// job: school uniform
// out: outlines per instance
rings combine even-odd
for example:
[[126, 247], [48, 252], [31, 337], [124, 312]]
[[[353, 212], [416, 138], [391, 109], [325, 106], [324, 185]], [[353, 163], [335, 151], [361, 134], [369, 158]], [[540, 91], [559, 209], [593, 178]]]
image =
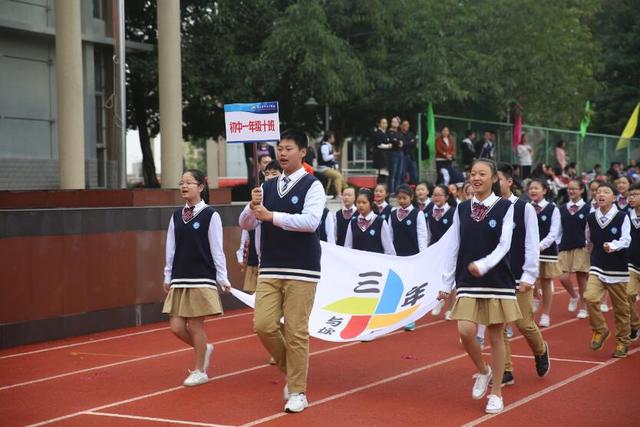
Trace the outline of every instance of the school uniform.
[[[481, 202], [475, 197], [460, 204], [453, 218], [451, 243], [452, 253], [444, 268], [443, 283], [450, 291], [455, 279], [456, 287], [456, 300], [452, 310], [451, 318], [458, 320], [465, 320], [484, 325], [507, 323], [519, 319], [521, 314], [516, 301], [515, 281], [509, 265], [509, 253], [513, 231], [513, 208], [511, 202], [492, 194]], [[470, 263], [476, 263], [482, 277], [475, 277], [467, 270]]]
[[317, 230], [318, 235], [321, 241], [324, 241], [328, 243], [335, 244], [335, 228], [334, 217], [326, 207], [325, 207], [322, 215], [320, 224]]
[[171, 286], [163, 307], [163, 313], [181, 317], [199, 317], [219, 314], [223, 312], [216, 285], [230, 286], [227, 278], [226, 261], [223, 249], [223, 235], [220, 215], [202, 200], [193, 207], [187, 205], [176, 210], [172, 216], [169, 224], [166, 241], [166, 261], [164, 271], [164, 281]]
[[[608, 330], [605, 319], [600, 310], [600, 303], [605, 293], [608, 292], [612, 301], [617, 333], [615, 342], [627, 345], [629, 341], [630, 323], [630, 309], [627, 294], [627, 284], [629, 277], [627, 249], [631, 242], [629, 215], [619, 211], [614, 204], [605, 215], [600, 209], [588, 216], [588, 223], [587, 238], [593, 245], [590, 260], [591, 264], [590, 273], [584, 296], [589, 314], [590, 323], [593, 330], [603, 334]], [[603, 243], [609, 243], [611, 253], [604, 252]]]
[[552, 279], [561, 276], [562, 272], [558, 263], [558, 248], [557, 243], [562, 239], [562, 233], [560, 213], [555, 204], [544, 199], [538, 203], [532, 203], [537, 215], [540, 242], [539, 271], [539, 278], [544, 279]]
[[[321, 182], [301, 168], [289, 175], [283, 175], [262, 184], [263, 206], [274, 214], [272, 222], [259, 222], [248, 204], [240, 216], [240, 226], [246, 230], [260, 228], [259, 272], [254, 319], [254, 327], [263, 345], [275, 360], [276, 364], [285, 375], [289, 391], [293, 393], [305, 393], [307, 381], [309, 341], [308, 320], [313, 304], [317, 282], [320, 277], [320, 261], [321, 253], [320, 240], [316, 231], [320, 223], [326, 200]], [[285, 318], [284, 337], [280, 329], [280, 318]]]
[[349, 209], [343, 208], [336, 212], [335, 214], [336, 244], [343, 247], [348, 228], [351, 221], [357, 214], [357, 210], [355, 206], [353, 206]]
[[[517, 284], [524, 283], [529, 284], [526, 291], [516, 291], [516, 298], [522, 317], [515, 321], [516, 326], [527, 342], [534, 355], [539, 356], [545, 354], [545, 343], [539, 328], [535, 322], [532, 306], [533, 300], [533, 286], [538, 276], [539, 252], [539, 237], [538, 224], [535, 210], [532, 205], [512, 194], [508, 200], [513, 204], [513, 231], [510, 250], [510, 267]], [[510, 342], [505, 330], [504, 338], [505, 352], [505, 372], [513, 372], [513, 366], [511, 360]]]
[[380, 216], [371, 212], [365, 217], [359, 215], [353, 218], [346, 234], [344, 247], [370, 252], [383, 253], [389, 255], [397, 255], [393, 243], [393, 238], [389, 223]]
[[570, 201], [559, 208], [562, 228], [562, 237], [559, 246], [559, 264], [561, 269], [564, 273], [581, 272], [588, 273], [590, 267], [589, 254], [586, 248], [585, 230], [591, 207], [581, 199], [576, 203]]
[[427, 249], [427, 229], [424, 215], [419, 209], [409, 205], [406, 209], [401, 207], [393, 210], [391, 214], [391, 230], [393, 237], [393, 243], [397, 256], [412, 256]]
[[619, 210], [626, 213], [631, 209], [628, 203], [628, 197], [622, 194], [618, 194], [616, 197], [615, 204], [618, 209]]
[[245, 230], [242, 230], [240, 247], [236, 252], [236, 256], [239, 263], [243, 265], [244, 273], [243, 291], [248, 292], [255, 292], [257, 284], [258, 274], [258, 269], [259, 261], [256, 249], [256, 231], [254, 230], [249, 231]]
[[378, 211], [377, 215], [381, 217], [384, 221], [389, 221], [392, 209], [391, 205], [384, 201], [383, 203], [379, 204], [377, 204]]
[[627, 287], [627, 295], [630, 308], [630, 329], [635, 330], [640, 329], [640, 319], [636, 307], [636, 298], [640, 290], [640, 218], [634, 209], [630, 208], [628, 213], [630, 224], [630, 232], [631, 242], [627, 252], [628, 256], [629, 281]]
[[426, 201], [417, 201], [416, 206], [420, 211], [425, 212], [426, 208], [430, 205], [432, 204], [430, 197], [424, 200]]
[[427, 227], [427, 238], [428, 246], [435, 244], [446, 233], [453, 223], [453, 217], [456, 209], [451, 207], [447, 202], [441, 207], [437, 207], [432, 202], [425, 211], [425, 215]]

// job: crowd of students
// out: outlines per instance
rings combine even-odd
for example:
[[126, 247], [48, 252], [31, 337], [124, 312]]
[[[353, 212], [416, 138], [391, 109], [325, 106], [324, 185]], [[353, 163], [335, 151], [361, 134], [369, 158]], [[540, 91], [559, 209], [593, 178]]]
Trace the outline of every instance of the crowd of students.
[[[320, 240], [357, 250], [407, 257], [425, 251], [451, 230], [451, 249], [443, 274], [443, 290], [438, 297], [442, 302], [432, 314], [439, 315], [447, 299], [451, 300], [444, 318], [457, 321], [460, 340], [476, 368], [472, 392], [473, 399], [482, 399], [491, 385], [485, 412], [497, 413], [503, 410], [502, 387], [516, 383], [509, 351], [510, 324], [514, 324], [524, 336], [532, 352], [538, 377], [544, 377], [550, 370], [549, 349], [540, 328], [550, 327], [554, 279], [559, 279], [571, 296], [568, 308], [580, 318], [588, 318], [592, 331], [590, 348], [600, 351], [611, 332], [602, 314], [608, 294], [615, 314], [616, 345], [612, 357], [627, 357], [629, 342], [637, 339], [640, 322], [635, 307], [640, 281], [640, 184], [629, 185], [628, 178], [618, 177], [614, 184], [596, 179], [587, 187], [580, 178], [571, 178], [566, 187], [568, 201], [559, 206], [554, 202], [548, 180], [536, 178], [526, 180], [522, 188], [511, 166], [486, 159], [475, 160], [463, 187], [418, 183], [414, 186], [399, 184], [394, 190], [395, 198], [391, 200], [388, 184], [378, 184], [374, 189], [346, 187], [341, 194], [342, 206], [337, 212], [328, 211], [323, 186], [302, 167], [308, 144], [306, 134], [294, 130], [283, 132], [278, 148], [278, 160], [265, 163], [263, 185], [252, 190], [251, 201], [240, 214], [239, 224], [244, 229], [237, 259], [245, 271], [244, 291], [256, 292], [254, 327], [258, 337], [286, 378], [284, 394], [286, 412], [300, 412], [308, 406], [306, 394], [308, 363], [308, 320], [320, 275]], [[171, 327], [176, 336], [195, 349], [195, 369], [183, 383], [188, 386], [205, 383], [213, 347], [206, 340], [202, 323], [204, 316], [222, 313], [216, 286], [223, 290], [229, 289], [222, 247], [222, 229], [218, 213], [206, 204], [204, 176], [196, 171], [186, 171], [179, 185], [186, 205], [174, 212], [169, 225], [164, 287], [168, 294], [164, 311], [171, 316]], [[486, 331], [491, 345], [491, 363], [486, 362], [481, 352]], [[415, 323], [406, 326], [407, 331], [415, 329]], [[571, 281], [575, 272], [577, 291]]]

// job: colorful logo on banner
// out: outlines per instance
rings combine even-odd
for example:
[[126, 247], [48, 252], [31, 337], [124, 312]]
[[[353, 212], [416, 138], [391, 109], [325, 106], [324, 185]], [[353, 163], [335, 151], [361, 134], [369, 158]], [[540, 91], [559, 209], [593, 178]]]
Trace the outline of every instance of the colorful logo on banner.
[[389, 270], [383, 287], [381, 286], [382, 272], [365, 272], [358, 275], [361, 280], [353, 289], [354, 294], [363, 295], [343, 298], [322, 307], [324, 311], [335, 313], [326, 321], [326, 325], [316, 332], [319, 334], [330, 335], [339, 332], [340, 338], [350, 340], [377, 330], [390, 327], [399, 323], [409, 323], [407, 319], [419, 309], [421, 305], [420, 301], [424, 299], [427, 283], [412, 287], [406, 293], [402, 279], [395, 271]]
[[280, 137], [279, 109], [278, 102], [274, 102], [224, 104], [226, 134], [227, 142], [234, 143], [278, 142]]

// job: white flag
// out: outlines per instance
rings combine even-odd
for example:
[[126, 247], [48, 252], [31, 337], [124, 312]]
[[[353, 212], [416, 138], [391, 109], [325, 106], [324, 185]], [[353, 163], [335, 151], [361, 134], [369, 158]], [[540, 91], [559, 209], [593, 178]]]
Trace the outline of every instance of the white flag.
[[[447, 232], [438, 242], [423, 252], [409, 257], [400, 257], [349, 249], [322, 242], [321, 274], [309, 323], [310, 336], [327, 341], [342, 342], [376, 338], [398, 329], [424, 316], [436, 306], [438, 291], [447, 291], [441, 281], [445, 260], [452, 253], [449, 249], [451, 232]], [[251, 307], [255, 307], [255, 297], [232, 288], [232, 294]]]

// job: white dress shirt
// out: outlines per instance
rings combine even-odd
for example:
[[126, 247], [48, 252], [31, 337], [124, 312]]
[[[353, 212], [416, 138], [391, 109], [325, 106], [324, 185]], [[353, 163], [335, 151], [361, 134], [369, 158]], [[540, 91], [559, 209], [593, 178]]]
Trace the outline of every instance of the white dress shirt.
[[[419, 252], [423, 252], [427, 247], [428, 238], [427, 229], [427, 223], [424, 215], [420, 211], [416, 217], [416, 227], [418, 243]], [[416, 208], [412, 205], [410, 205], [406, 208], [409, 215]], [[394, 234], [393, 227], [390, 227], [391, 239], [393, 243], [394, 238]], [[399, 207], [392, 210], [392, 215], [397, 215]]]
[[[535, 210], [531, 204], [526, 203], [524, 209], [525, 231], [525, 256], [522, 276], [516, 279], [517, 283], [523, 282], [534, 285], [539, 273], [539, 232], [537, 218]], [[519, 199], [515, 195], [511, 194], [509, 201], [513, 204]]]
[[[513, 230], [513, 206], [510, 206], [507, 211], [503, 219], [501, 235], [498, 245], [490, 254], [478, 260], [473, 261], [476, 265], [481, 275], [485, 274], [496, 265], [506, 255], [510, 248]], [[450, 291], [455, 279], [456, 266], [458, 255], [460, 248], [460, 209], [453, 214], [452, 235], [449, 251], [449, 256], [443, 270], [443, 283], [446, 288], [446, 292]], [[481, 203], [488, 207], [492, 207], [497, 201], [499, 197], [492, 193], [484, 200], [480, 202], [474, 195], [470, 203]], [[469, 266], [463, 266], [464, 269]]]
[[244, 255], [245, 247], [250, 239], [250, 236], [248, 231], [246, 230], [242, 230], [241, 234], [241, 238], [240, 245], [237, 251], [236, 252], [236, 256], [238, 263], [243, 264], [244, 262]]
[[[620, 251], [629, 247], [631, 242], [630, 229], [630, 223], [629, 216], [625, 215], [621, 230], [621, 234], [620, 239], [607, 242], [612, 252]], [[613, 204], [609, 211], [603, 214], [600, 208], [595, 211], [596, 222], [601, 226], [607, 226], [619, 211], [615, 204]], [[600, 274], [596, 271], [592, 271], [592, 273], [597, 275], [600, 280], [605, 283], [615, 283], [628, 282], [628, 278], [625, 278], [606, 276]], [[587, 243], [592, 244], [590, 237], [590, 232], [588, 223], [585, 232]]]
[[[562, 238], [562, 234], [561, 219], [559, 210], [556, 206], [552, 212], [551, 223], [549, 233], [540, 241], [539, 248], [540, 251], [543, 251], [549, 248], [555, 241], [558, 245]], [[543, 210], [549, 203], [546, 199], [541, 199], [543, 200], [537, 203]]]
[[570, 209], [572, 206], [576, 206], [576, 214], [578, 210], [579, 210], [586, 204], [583, 199], [580, 199], [576, 202], [574, 202], [570, 200], [567, 204], [567, 209], [568, 209], [570, 214], [571, 214]]
[[[219, 214], [216, 211], [211, 218], [208, 231], [208, 240], [212, 257], [216, 270], [216, 282], [222, 286], [231, 286], [227, 277], [226, 260], [223, 248], [223, 231], [221, 219]], [[173, 217], [172, 214], [167, 233], [165, 255], [166, 261], [164, 271], [164, 283], [171, 283], [172, 266], [175, 253], [175, 237]], [[197, 216], [204, 208], [208, 206], [203, 200], [196, 204], [193, 211], [194, 217], [191, 221], [195, 220]], [[171, 287], [190, 287], [187, 285], [174, 285]], [[187, 203], [185, 207], [190, 207]], [[196, 287], [206, 287], [199, 285]]]
[[[429, 222], [425, 220], [426, 226], [426, 239], [427, 245], [430, 241], [431, 237], [431, 232], [429, 228]], [[452, 207], [447, 203], [445, 202], [440, 208], [443, 208], [444, 210], [442, 215], [444, 216], [448, 211]], [[434, 204], [433, 209], [434, 209], [438, 208], [438, 206]], [[442, 219], [443, 218], [439, 219], [442, 220]]]
[[325, 230], [327, 237], [327, 243], [333, 244], [337, 243], [336, 242], [335, 212], [329, 211], [325, 220]]
[[[393, 237], [390, 225], [387, 221], [382, 221], [382, 228], [380, 237], [383, 248], [385, 254], [390, 255], [397, 255], [393, 244]], [[353, 248], [353, 237], [351, 227], [352, 226], [348, 226], [345, 241], [344, 247], [349, 248]], [[377, 216], [376, 214], [371, 211], [367, 216], [358, 215], [358, 218], [363, 218], [370, 222], [368, 223], [371, 225]]]

